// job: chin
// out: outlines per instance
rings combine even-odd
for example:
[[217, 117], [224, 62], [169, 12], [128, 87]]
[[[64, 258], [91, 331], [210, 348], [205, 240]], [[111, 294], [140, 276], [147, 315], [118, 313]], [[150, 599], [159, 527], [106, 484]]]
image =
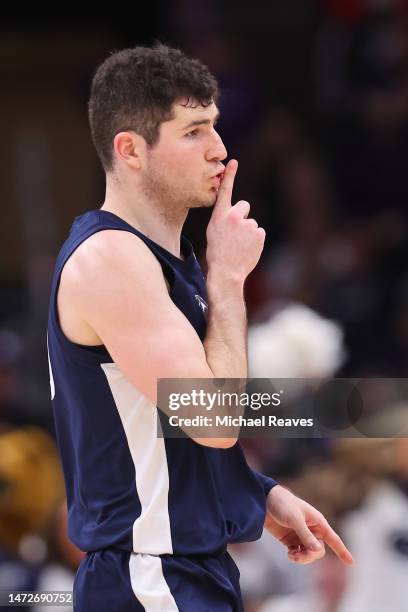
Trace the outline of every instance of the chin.
[[206, 200], [204, 200], [203, 207], [213, 207], [215, 204], [217, 200], [218, 192], [217, 190], [213, 188], [208, 195]]
[[210, 193], [205, 197], [204, 197], [193, 199], [190, 202], [189, 208], [209, 208], [214, 206], [217, 198], [217, 192], [215, 191]]
[[210, 199], [206, 202], [201, 205], [204, 207], [209, 208], [214, 206], [216, 202], [216, 195]]

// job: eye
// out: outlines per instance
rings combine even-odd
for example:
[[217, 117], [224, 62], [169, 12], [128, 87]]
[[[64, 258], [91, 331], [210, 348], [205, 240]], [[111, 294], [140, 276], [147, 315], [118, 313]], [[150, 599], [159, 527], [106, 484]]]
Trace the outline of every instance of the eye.
[[191, 131], [186, 134], [186, 137], [194, 137], [198, 135], [199, 131], [198, 129], [195, 129]]

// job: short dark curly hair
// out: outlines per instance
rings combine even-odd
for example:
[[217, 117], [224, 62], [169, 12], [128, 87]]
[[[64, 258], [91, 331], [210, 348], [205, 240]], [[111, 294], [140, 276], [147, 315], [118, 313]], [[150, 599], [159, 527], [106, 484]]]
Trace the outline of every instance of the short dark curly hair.
[[172, 106], [177, 99], [186, 98], [192, 103], [207, 106], [218, 99], [218, 86], [215, 78], [199, 60], [189, 58], [179, 50], [157, 42], [153, 47], [138, 46], [118, 51], [110, 55], [98, 68], [93, 78], [88, 109], [91, 134], [97, 153], [106, 172], [113, 170], [113, 138], [119, 131], [133, 130], [144, 138], [150, 147], [155, 145], [159, 138], [160, 123], [172, 119]]

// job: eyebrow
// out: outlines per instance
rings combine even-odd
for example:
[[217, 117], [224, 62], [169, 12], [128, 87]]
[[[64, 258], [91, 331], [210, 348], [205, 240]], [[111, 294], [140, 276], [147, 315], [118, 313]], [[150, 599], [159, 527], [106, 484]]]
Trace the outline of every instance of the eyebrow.
[[215, 126], [220, 116], [221, 115], [218, 111], [214, 118], [213, 122], [209, 119], [200, 119], [194, 120], [189, 123], [185, 126], [180, 129], [184, 130], [201, 125], [210, 125], [212, 122], [214, 126]]

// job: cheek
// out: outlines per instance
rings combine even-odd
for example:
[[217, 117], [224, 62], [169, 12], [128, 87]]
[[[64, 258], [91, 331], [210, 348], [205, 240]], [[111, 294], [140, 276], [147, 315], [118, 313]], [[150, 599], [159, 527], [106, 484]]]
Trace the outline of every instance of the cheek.
[[202, 174], [202, 165], [191, 155], [176, 153], [170, 158], [165, 160], [163, 167], [165, 173], [175, 181], [182, 184], [195, 184], [200, 178]]
[[188, 156], [182, 154], [176, 150], [170, 150], [168, 151], [163, 151], [152, 159], [152, 166], [157, 172], [163, 176], [167, 176], [168, 179], [180, 176], [186, 176], [186, 170], [189, 166], [189, 160]]
[[160, 150], [152, 151], [149, 157], [149, 170], [153, 176], [162, 183], [173, 189], [184, 191], [188, 191], [201, 189], [204, 175], [202, 156], [198, 154], [196, 150], [191, 147], [184, 146], [182, 147], [161, 147]]

